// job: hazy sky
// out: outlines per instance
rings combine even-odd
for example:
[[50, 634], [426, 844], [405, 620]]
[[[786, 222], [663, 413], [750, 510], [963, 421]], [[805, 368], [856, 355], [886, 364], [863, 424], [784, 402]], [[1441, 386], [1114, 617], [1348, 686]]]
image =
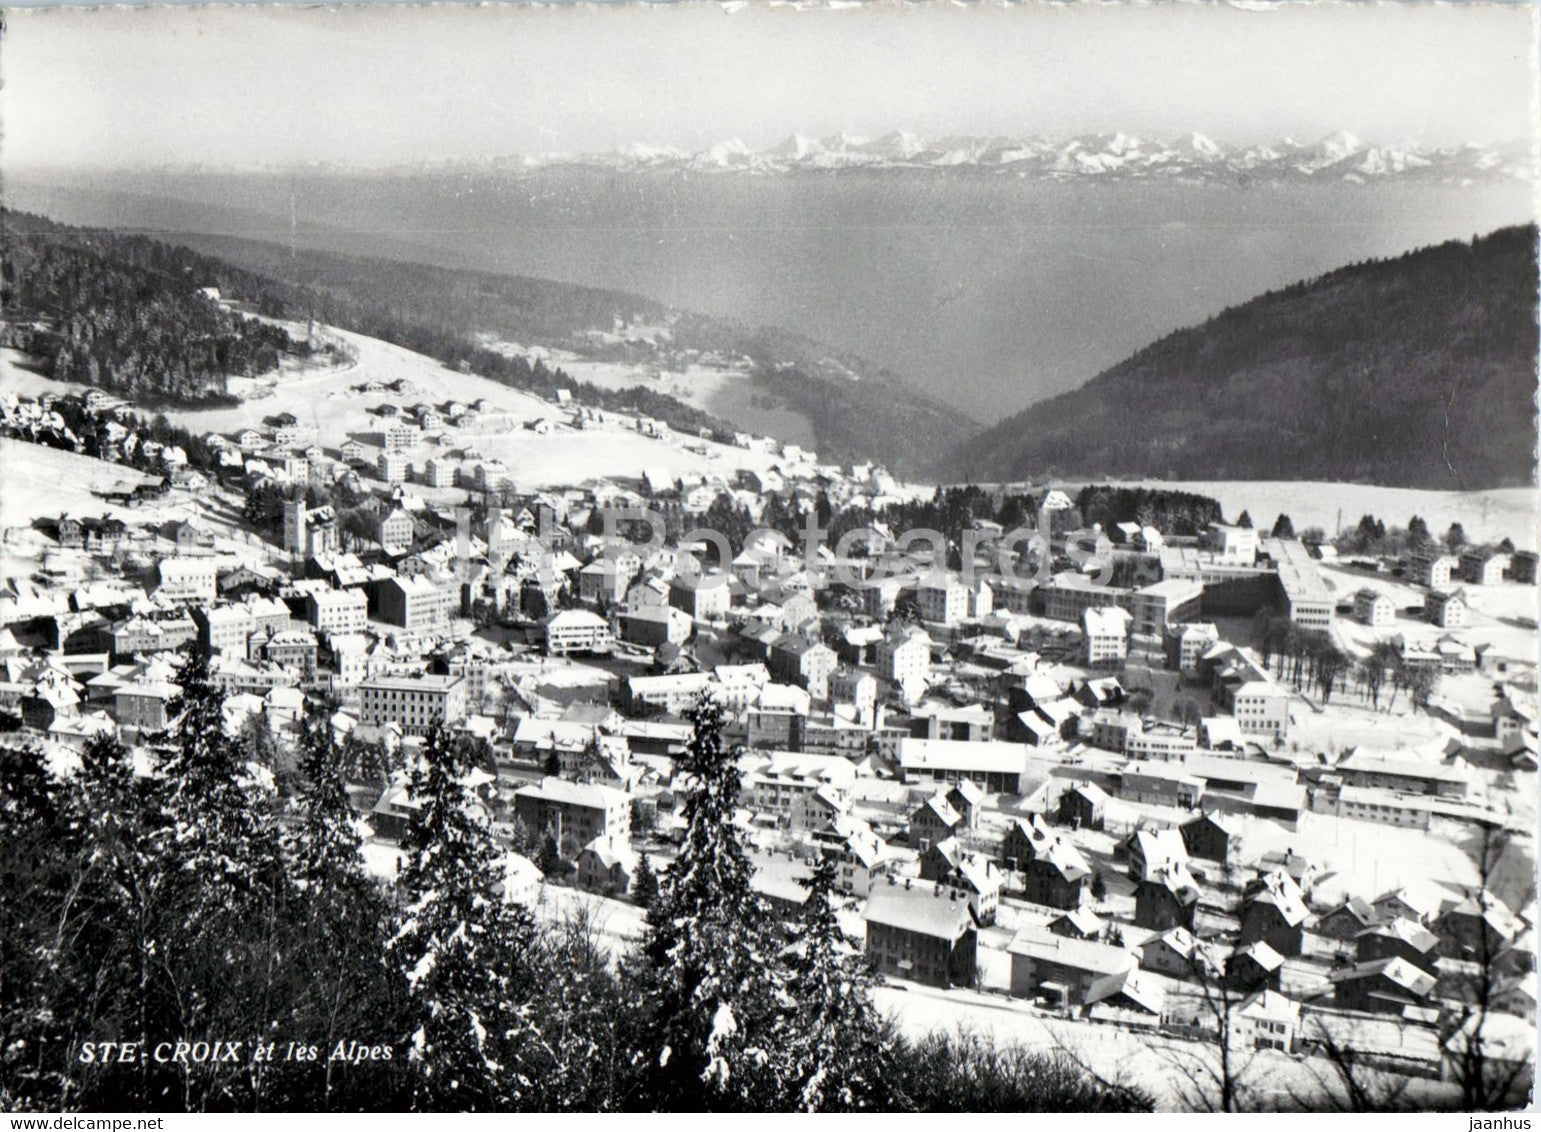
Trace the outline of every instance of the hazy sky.
[[1176, 135], [1195, 130], [1236, 143], [1291, 135], [1305, 141], [1344, 128], [1373, 141], [1509, 141], [1532, 136], [1535, 32], [1533, 6], [1333, 5], [1322, 3], [1253, 10], [1213, 5], [914, 6], [832, 10], [753, 7], [730, 14], [718, 6], [594, 8], [198, 8], [10, 11], [0, 59], [3, 161], [11, 166], [152, 163], [400, 162], [421, 158], [605, 150], [636, 140], [695, 149], [735, 135], [759, 148], [791, 133], [1043, 133], [1051, 135], [1094, 130]]

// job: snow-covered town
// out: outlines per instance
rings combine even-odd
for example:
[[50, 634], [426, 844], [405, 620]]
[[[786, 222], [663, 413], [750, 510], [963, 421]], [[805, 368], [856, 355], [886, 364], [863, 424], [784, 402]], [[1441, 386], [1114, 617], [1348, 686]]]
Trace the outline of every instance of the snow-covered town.
[[[966, 1025], [1002, 1041], [1065, 1054], [1101, 1075], [1170, 1082], [1155, 1104], [1203, 1107], [1211, 1090], [1247, 1091], [1265, 1105], [1349, 1089], [1395, 1088], [1430, 1105], [1459, 1104], [1475, 1088], [1527, 1089], [1536, 1002], [1534, 856], [1537, 755], [1534, 552], [1408, 523], [1389, 550], [1385, 523], [1296, 532], [1288, 515], [1227, 516], [1202, 496], [1113, 486], [922, 489], [871, 465], [834, 466], [795, 446], [741, 433], [729, 442], [674, 432], [663, 422], [515, 392], [363, 337], [328, 332], [336, 353], [278, 379], [202, 433], [199, 412], [154, 419], [112, 396], [38, 377], [8, 358], [0, 458], [6, 481], [0, 656], [6, 747], [39, 749], [64, 774], [102, 736], [154, 751], [176, 723], [184, 666], [197, 660], [216, 689], [223, 732], [285, 789], [313, 724], [341, 750], [368, 873], [389, 891], [420, 807], [408, 769], [436, 733], [476, 751], [469, 788], [498, 845], [502, 898], [555, 925], [581, 912], [615, 962], [645, 938], [647, 910], [687, 837], [692, 780], [680, 767], [710, 700], [741, 785], [731, 812], [767, 914], [795, 921], [821, 861], [832, 866], [832, 908], [877, 981], [873, 999], [911, 1036]], [[630, 474], [564, 475], [539, 453], [487, 455], [512, 434], [577, 450], [590, 439], [637, 462]], [[861, 530], [860, 547], [803, 541], [807, 526]], [[1000, 542], [1023, 521], [1042, 534], [1030, 552]], [[322, 400], [324, 413], [264, 412]], [[930, 523], [941, 545], [907, 536]]]
[[1527, 4], [732, 2], [339, 4], [14, 1], [0, 13], [0, 1111], [14, 1127], [130, 1132], [309, 1113], [556, 1120], [560, 1114], [962, 1114], [1060, 1127], [1217, 1113], [1242, 1120], [1441, 1113], [1467, 1132], [1529, 1132], [1535, 1096], [1541, 766], [1540, 199], [1539, 25]]

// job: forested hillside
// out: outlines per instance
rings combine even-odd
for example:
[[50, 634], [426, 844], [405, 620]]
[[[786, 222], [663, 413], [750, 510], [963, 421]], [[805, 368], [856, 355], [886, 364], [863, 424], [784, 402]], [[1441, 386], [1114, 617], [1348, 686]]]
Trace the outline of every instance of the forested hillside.
[[1533, 483], [1536, 445], [1537, 287], [1536, 228], [1516, 226], [1467, 243], [1453, 242], [1387, 260], [1359, 264], [1265, 295], [1161, 340], [1072, 392], [1035, 405], [953, 450], [939, 464], [944, 474], [1005, 481], [1049, 474], [1210, 480], [1281, 479], [1341, 481], [1440, 489], [1477, 489]]
[[60, 380], [79, 382], [118, 393], [144, 405], [217, 403], [228, 399], [227, 379], [273, 370], [283, 353], [308, 353], [308, 344], [294, 341], [281, 328], [231, 313], [202, 291], [205, 286], [233, 285], [261, 306], [273, 301], [257, 278], [223, 268], [194, 253], [141, 238], [65, 228], [25, 214], [3, 213], [3, 324], [0, 341], [34, 356], [47, 374]]
[[[946, 450], [978, 425], [953, 407], [927, 396], [865, 360], [776, 328], [746, 325], [676, 309], [643, 297], [534, 278], [439, 268], [420, 264], [302, 250], [229, 237], [177, 236], [179, 242], [265, 277], [269, 286], [282, 288], [295, 312], [402, 345], [453, 364], [464, 362], [480, 373], [493, 364], [479, 342], [485, 334], [518, 343], [557, 346], [596, 360], [649, 363], [658, 361], [657, 343], [601, 334], [618, 323], [667, 325], [669, 350], [710, 352], [750, 360], [757, 390], [812, 423], [820, 456], [838, 463], [873, 457], [898, 472], [917, 471], [929, 453]], [[658, 417], [707, 415], [641, 385], [625, 391], [627, 401]]]

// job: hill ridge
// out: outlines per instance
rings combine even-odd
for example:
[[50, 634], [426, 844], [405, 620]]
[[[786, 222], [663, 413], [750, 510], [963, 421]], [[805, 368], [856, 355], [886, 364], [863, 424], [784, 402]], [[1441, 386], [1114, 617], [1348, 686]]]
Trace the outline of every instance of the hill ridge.
[[1536, 228], [1532, 224], [1349, 265], [1262, 295], [1154, 341], [1077, 389], [1030, 406], [942, 456], [934, 470], [957, 479], [1014, 480], [1050, 474], [1125, 478], [1327, 480], [1463, 490], [1534, 484], [1536, 448], [1537, 279]]

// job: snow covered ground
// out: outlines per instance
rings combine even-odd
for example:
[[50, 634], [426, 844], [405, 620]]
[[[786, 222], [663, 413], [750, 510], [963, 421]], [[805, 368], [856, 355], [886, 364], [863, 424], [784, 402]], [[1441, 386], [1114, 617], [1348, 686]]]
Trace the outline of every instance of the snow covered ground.
[[1333, 535], [1340, 522], [1351, 529], [1365, 513], [1374, 515], [1390, 526], [1404, 526], [1412, 515], [1422, 516], [1431, 531], [1442, 533], [1454, 522], [1460, 522], [1471, 540], [1496, 542], [1507, 536], [1521, 549], [1537, 549], [1536, 491], [1532, 488], [1510, 488], [1468, 492], [1397, 488], [1370, 485], [1300, 481], [1139, 481], [1127, 481], [1130, 486], [1158, 487], [1201, 494], [1216, 499], [1232, 522], [1246, 509], [1257, 528], [1270, 529], [1279, 513], [1289, 514], [1296, 532], [1315, 526]]
[[690, 351], [657, 350], [655, 362], [592, 360], [569, 350], [539, 345], [527, 346], [483, 335], [480, 345], [499, 352], [544, 360], [549, 367], [562, 369], [576, 381], [614, 390], [639, 386], [671, 397], [734, 423], [739, 428], [810, 448], [814, 446], [814, 429], [810, 420], [798, 413], [781, 407], [754, 384], [751, 365], [747, 358], [732, 359]]
[[213, 537], [207, 551], [255, 566], [270, 560], [274, 549], [242, 528], [238, 503], [215, 492], [195, 493], [176, 488], [129, 508], [108, 503], [93, 492], [141, 483], [146, 477], [133, 468], [14, 439], [0, 438], [0, 530], [5, 534], [0, 550], [0, 578], [28, 577], [46, 556], [54, 567], [69, 567], [78, 581], [87, 577], [96, 565], [86, 551], [61, 549], [43, 532], [30, 529], [35, 520], [69, 515], [78, 518], [117, 517], [140, 533], [133, 549], [174, 554], [175, 545], [145, 530], [188, 519]]
[[[192, 431], [232, 436], [244, 428], [262, 428], [265, 419], [282, 412], [292, 413], [299, 421], [299, 445], [318, 443], [333, 451], [351, 436], [373, 445], [384, 419], [371, 411], [383, 404], [408, 405], [456, 400], [469, 404], [484, 398], [490, 409], [474, 427], [449, 429], [456, 439], [452, 446], [423, 443], [408, 454], [416, 466], [435, 453], [456, 453], [472, 447], [485, 457], [506, 462], [519, 489], [577, 485], [605, 477], [638, 477], [645, 468], [663, 469], [674, 475], [716, 473], [730, 476], [740, 468], [765, 470], [777, 457], [691, 438], [657, 439], [636, 431], [634, 418], [606, 412], [604, 426], [580, 431], [561, 422], [543, 435], [525, 427], [540, 419], [563, 422], [571, 414], [546, 400], [481, 377], [448, 369], [433, 359], [374, 338], [329, 328], [326, 333], [342, 342], [357, 358], [345, 365], [287, 366], [260, 387], [265, 394], [230, 408], [167, 411], [168, 418]], [[0, 351], [0, 387], [24, 396], [78, 391], [17, 365], [14, 353]], [[403, 391], [364, 395], [354, 388], [368, 381], [403, 384]], [[303, 325], [288, 324], [292, 332], [303, 334]]]
[[27, 525], [41, 517], [55, 517], [59, 515], [133, 517], [141, 522], [149, 512], [145, 507], [129, 508], [111, 506], [93, 493], [121, 486], [133, 488], [147, 478], [133, 468], [22, 441], [0, 437], [0, 529]]

